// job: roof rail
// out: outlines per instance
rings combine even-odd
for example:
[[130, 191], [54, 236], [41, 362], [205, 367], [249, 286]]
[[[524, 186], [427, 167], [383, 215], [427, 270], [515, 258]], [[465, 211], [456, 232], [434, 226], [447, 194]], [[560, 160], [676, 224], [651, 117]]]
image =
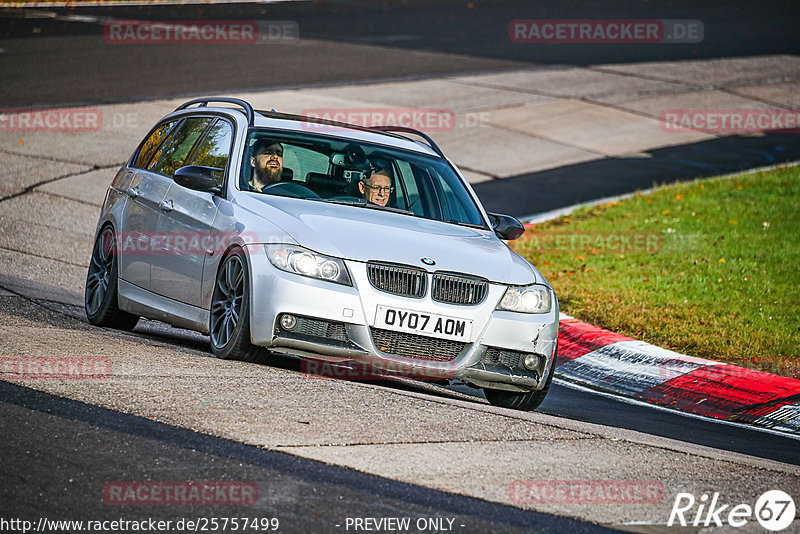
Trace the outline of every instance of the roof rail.
[[317, 124], [325, 125], [345, 129], [351, 129], [368, 132], [375, 132], [373, 128], [322, 118], [302, 115], [279, 112], [275, 110], [268, 111], [260, 110], [256, 110], [257, 113], [263, 116], [273, 118], [297, 120]]
[[206, 107], [211, 102], [218, 102], [238, 105], [245, 110], [248, 121], [248, 126], [252, 127], [254, 124], [254, 110], [251, 104], [244, 100], [236, 98], [222, 97], [217, 97], [215, 98], [202, 98], [196, 99], [186, 102], [177, 108], [176, 111], [183, 109], [187, 109], [190, 105], [199, 104], [199, 107]]
[[369, 129], [385, 132], [399, 132], [415, 134], [423, 138], [436, 153], [442, 158], [446, 159], [445, 155], [431, 137], [420, 131], [409, 127], [401, 126], [373, 126]]
[[409, 127], [399, 126], [376, 126], [368, 127], [336, 121], [328, 119], [278, 112], [274, 110], [270, 111], [256, 110], [260, 115], [267, 117], [283, 118], [301, 120], [308, 122], [368, 132], [380, 132], [385, 133], [402, 132], [415, 134], [423, 138], [436, 153], [442, 158], [447, 159], [445, 155], [434, 141], [427, 134]]

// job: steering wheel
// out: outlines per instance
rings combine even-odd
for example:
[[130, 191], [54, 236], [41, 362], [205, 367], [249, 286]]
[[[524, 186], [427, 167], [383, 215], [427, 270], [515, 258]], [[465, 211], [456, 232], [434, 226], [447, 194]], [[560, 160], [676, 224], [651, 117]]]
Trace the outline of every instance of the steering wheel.
[[295, 198], [320, 198], [319, 195], [312, 190], [296, 182], [275, 182], [262, 188], [261, 192], [272, 194], [279, 196], [283, 196]]

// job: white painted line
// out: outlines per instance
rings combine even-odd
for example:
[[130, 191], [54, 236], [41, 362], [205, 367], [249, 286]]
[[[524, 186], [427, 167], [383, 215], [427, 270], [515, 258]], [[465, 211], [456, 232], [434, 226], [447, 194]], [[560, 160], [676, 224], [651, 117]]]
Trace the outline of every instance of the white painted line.
[[682, 376], [699, 368], [714, 365], [721, 365], [717, 362], [688, 356], [643, 342], [634, 340], [615, 342], [561, 364], [558, 368], [558, 372], [563, 378], [590, 385], [622, 395], [635, 395], [673, 379]]
[[53, 17], [59, 20], [77, 22], [102, 24], [113, 19], [90, 16], [81, 15], [77, 14], [71, 14], [67, 15]]
[[[627, 526], [662, 526], [666, 527], [668, 523], [664, 522], [638, 521], [630, 521], [626, 522], [620, 523], [620, 525]], [[727, 523], [724, 525], [728, 525]]]
[[735, 427], [739, 429], [747, 429], [778, 436], [794, 439], [800, 441], [800, 435], [788, 433], [742, 423], [732, 422], [677, 410], [627, 397], [617, 395], [597, 390], [584, 386], [556, 377], [552, 380], [562, 386], [580, 391], [601, 396], [624, 403], [654, 409], [689, 418]]

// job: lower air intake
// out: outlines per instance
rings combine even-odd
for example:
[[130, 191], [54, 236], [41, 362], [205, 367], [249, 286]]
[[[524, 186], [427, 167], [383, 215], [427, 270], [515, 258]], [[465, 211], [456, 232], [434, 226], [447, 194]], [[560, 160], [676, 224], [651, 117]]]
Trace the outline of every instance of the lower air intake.
[[435, 361], [450, 361], [456, 358], [467, 343], [441, 339], [381, 329], [373, 328], [371, 330], [373, 339], [376, 346], [382, 352], [410, 358]]

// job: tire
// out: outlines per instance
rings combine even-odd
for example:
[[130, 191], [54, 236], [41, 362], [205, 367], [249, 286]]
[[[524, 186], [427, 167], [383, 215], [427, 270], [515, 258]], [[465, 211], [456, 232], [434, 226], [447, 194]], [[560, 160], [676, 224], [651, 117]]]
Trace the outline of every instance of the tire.
[[106, 226], [99, 233], [94, 245], [85, 287], [85, 310], [88, 321], [94, 325], [132, 331], [139, 320], [139, 316], [122, 311], [118, 306], [118, 262], [115, 244], [115, 236], [111, 226]]
[[539, 407], [544, 400], [549, 390], [552, 381], [555, 365], [555, 360], [548, 374], [545, 385], [541, 390], [524, 393], [519, 393], [502, 390], [484, 388], [484, 393], [490, 404], [501, 407], [525, 411], [532, 411]]
[[215, 356], [222, 359], [258, 362], [263, 359], [264, 349], [252, 345], [250, 334], [249, 286], [250, 282], [246, 258], [240, 249], [235, 249], [224, 257], [217, 273], [210, 310], [209, 327], [212, 351]]

